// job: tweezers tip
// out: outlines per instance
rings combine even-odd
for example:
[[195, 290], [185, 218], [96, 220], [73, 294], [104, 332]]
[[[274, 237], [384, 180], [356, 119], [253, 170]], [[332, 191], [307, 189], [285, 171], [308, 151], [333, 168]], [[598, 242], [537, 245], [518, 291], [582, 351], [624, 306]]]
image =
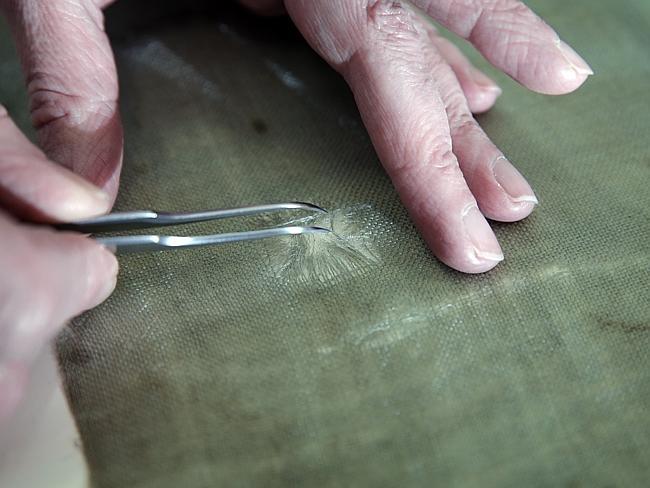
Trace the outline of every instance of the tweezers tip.
[[323, 227], [315, 226], [313, 226], [308, 228], [312, 229], [312, 232], [319, 233], [329, 233], [333, 232], [332, 229], [327, 228]]
[[286, 227], [277, 228], [283, 230], [287, 233], [297, 235], [297, 234], [318, 233], [331, 233], [332, 230], [324, 227], [314, 226], [288, 226]]
[[316, 211], [322, 213], [327, 213], [329, 212], [325, 209], [317, 205], [310, 203], [306, 202], [302, 202], [296, 201], [297, 202], [292, 202], [293, 204], [298, 205], [303, 208], [306, 209]]

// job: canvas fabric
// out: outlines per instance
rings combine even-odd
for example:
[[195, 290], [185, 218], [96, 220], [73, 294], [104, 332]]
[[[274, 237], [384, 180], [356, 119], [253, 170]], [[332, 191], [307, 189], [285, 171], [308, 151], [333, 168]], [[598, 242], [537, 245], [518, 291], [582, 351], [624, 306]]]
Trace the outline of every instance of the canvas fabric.
[[[331, 486], [390, 487], [647, 486], [650, 469], [650, 154], [647, 143], [650, 127], [650, 1], [537, 0], [527, 2], [590, 62], [596, 73], [578, 92], [561, 98], [532, 94], [489, 66], [466, 45], [462, 48], [505, 89], [495, 108], [479, 118], [481, 126], [534, 186], [541, 205], [527, 220], [512, 224], [492, 224], [507, 258], [493, 272], [474, 276], [452, 271], [434, 258], [414, 227], [375, 154], [346, 84], [303, 42], [287, 20], [255, 18], [236, 10], [213, 8], [189, 15], [179, 1], [151, 14], [152, 4], [123, 1], [108, 10], [108, 23], [118, 64], [126, 142], [122, 182], [116, 209], [196, 210], [295, 200], [313, 202], [331, 210], [328, 217], [289, 214], [165, 229], [165, 233], [225, 232], [292, 222], [332, 224], [338, 235], [296, 237], [191, 250], [121, 256], [118, 289], [104, 304], [73, 321], [56, 340], [60, 367], [95, 487]], [[29, 124], [17, 60], [3, 27], [0, 96], [22, 128]]]

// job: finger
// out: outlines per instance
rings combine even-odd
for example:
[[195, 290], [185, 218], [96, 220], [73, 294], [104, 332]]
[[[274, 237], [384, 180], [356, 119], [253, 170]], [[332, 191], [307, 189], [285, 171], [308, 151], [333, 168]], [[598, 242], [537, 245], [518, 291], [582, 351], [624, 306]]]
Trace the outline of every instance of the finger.
[[413, 3], [449, 29], [470, 42], [493, 64], [530, 89], [544, 94], [561, 94], [570, 92], [578, 88], [593, 72], [586, 62], [571, 48], [560, 40], [556, 32], [521, 2], [517, 0], [479, 0], [468, 2], [460, 0], [413, 0]]
[[0, 5], [6, 14], [12, 28], [27, 81], [32, 121], [37, 130], [40, 143], [50, 159], [62, 164], [105, 190], [114, 198], [117, 188], [122, 156], [122, 130], [117, 108], [118, 89], [115, 66], [108, 40], [103, 30], [103, 19], [99, 4], [91, 0], [25, 0], [21, 1], [1, 0]]
[[89, 239], [72, 233], [59, 233], [45, 229], [20, 225], [0, 212], [0, 234], [3, 240], [3, 250], [0, 254], [0, 267], [3, 271], [3, 279], [0, 283], [0, 395], [0, 420], [8, 415], [16, 406], [22, 394], [27, 378], [28, 367], [46, 342], [50, 340], [67, 320], [105, 300], [115, 286], [117, 271], [117, 261], [112, 254]]
[[94, 0], [94, 2], [98, 8], [103, 9], [111, 5], [111, 4], [115, 2], [115, 0]]
[[432, 30], [430, 34], [431, 41], [443, 58], [453, 71], [467, 100], [468, 106], [472, 113], [478, 114], [486, 112], [493, 106], [502, 92], [499, 86], [485, 74], [474, 66], [455, 45]]
[[[343, 73], [351, 87], [367, 128], [382, 162], [425, 239], [438, 257], [452, 268], [467, 272], [482, 272], [492, 268], [503, 258], [499, 244], [467, 186], [452, 150], [451, 138], [444, 105], [436, 90], [434, 79], [437, 75], [433, 61], [436, 55], [425, 30], [413, 12], [395, 2], [380, 2], [368, 15], [362, 10], [352, 11], [346, 2], [318, 2], [316, 12], [307, 0], [287, 3], [288, 11], [311, 43], [334, 65]], [[352, 52], [340, 51], [347, 49], [345, 40], [356, 43]]]
[[90, 239], [78, 234], [66, 232], [58, 232], [45, 228], [19, 224], [0, 212], [0, 233], [3, 237], [3, 251], [0, 255], [0, 268], [5, 278], [0, 285], [0, 330], [3, 336], [0, 358], [5, 359], [22, 360], [36, 350], [32, 346], [52, 336], [59, 326], [69, 319], [105, 300], [115, 286], [117, 270], [117, 261], [114, 255]]
[[111, 199], [107, 194], [65, 168], [48, 160], [43, 153], [28, 140], [12, 122], [3, 106], [0, 106], [0, 203], [18, 217], [29, 220], [60, 221], [72, 221], [105, 213], [110, 209]]
[[472, 116], [464, 94], [450, 69], [445, 64], [440, 56], [436, 61], [434, 53], [433, 62], [436, 70], [435, 85], [444, 103], [449, 123], [453, 149], [465, 179], [483, 214], [490, 219], [509, 222], [523, 219], [531, 213], [538, 202], [529, 184], [487, 136]]

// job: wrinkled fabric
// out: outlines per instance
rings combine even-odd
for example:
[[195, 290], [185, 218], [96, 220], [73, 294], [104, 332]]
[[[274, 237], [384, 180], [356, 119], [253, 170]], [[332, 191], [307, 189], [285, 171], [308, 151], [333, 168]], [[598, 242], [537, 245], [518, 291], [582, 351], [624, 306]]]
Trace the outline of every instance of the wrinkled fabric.
[[[529, 179], [542, 205], [520, 224], [493, 224], [507, 259], [493, 271], [481, 276], [460, 275], [435, 260], [416, 231], [376, 157], [345, 83], [311, 51], [285, 20], [258, 19], [232, 11], [146, 19], [124, 1], [108, 13], [121, 82], [121, 109], [126, 133], [125, 162], [117, 209], [195, 210], [294, 200], [314, 202], [332, 211], [325, 220], [298, 213], [166, 229], [165, 233], [213, 233], [294, 222], [331, 224], [339, 236], [306, 236], [181, 251], [122, 256], [119, 284], [110, 300], [74, 321], [57, 339], [60, 366], [95, 487], [327, 486], [644, 486], [650, 473], [650, 247], [649, 56], [650, 3], [646, 1], [539, 0], [527, 2], [590, 62], [596, 73], [577, 93], [557, 98], [531, 94], [465, 51], [501, 83], [505, 92], [492, 111], [478, 120], [495, 142]], [[16, 59], [4, 42], [2, 46], [2, 100], [24, 128], [27, 119]]]

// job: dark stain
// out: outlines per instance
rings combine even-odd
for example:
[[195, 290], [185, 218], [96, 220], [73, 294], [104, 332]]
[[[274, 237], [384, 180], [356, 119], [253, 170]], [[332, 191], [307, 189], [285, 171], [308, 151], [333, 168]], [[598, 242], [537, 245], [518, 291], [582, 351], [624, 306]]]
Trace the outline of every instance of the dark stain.
[[70, 364], [80, 366], [84, 365], [91, 361], [92, 358], [90, 353], [85, 349], [81, 347], [73, 347], [62, 357], [63, 361], [67, 362]]
[[268, 131], [268, 126], [263, 120], [256, 118], [251, 121], [251, 124], [256, 133], [261, 134], [259, 135], [266, 134]]
[[605, 319], [599, 318], [597, 320], [600, 327], [607, 330], [614, 330], [629, 334], [649, 332], [650, 330], [650, 324], [644, 323], [627, 322], [623, 321], [609, 319]]

